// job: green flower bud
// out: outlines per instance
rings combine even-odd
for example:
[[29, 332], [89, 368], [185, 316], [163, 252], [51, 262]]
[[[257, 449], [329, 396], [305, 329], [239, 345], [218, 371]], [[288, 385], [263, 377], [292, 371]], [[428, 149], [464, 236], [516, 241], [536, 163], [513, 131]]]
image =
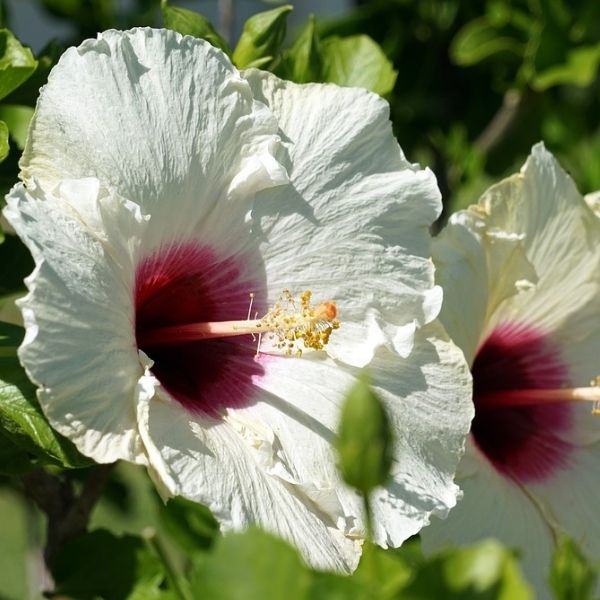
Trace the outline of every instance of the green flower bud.
[[384, 484], [389, 474], [393, 456], [393, 438], [388, 418], [381, 401], [371, 388], [367, 375], [363, 374], [349, 392], [342, 408], [337, 446], [339, 455], [339, 467], [343, 478], [347, 483], [365, 494], [377, 486]]

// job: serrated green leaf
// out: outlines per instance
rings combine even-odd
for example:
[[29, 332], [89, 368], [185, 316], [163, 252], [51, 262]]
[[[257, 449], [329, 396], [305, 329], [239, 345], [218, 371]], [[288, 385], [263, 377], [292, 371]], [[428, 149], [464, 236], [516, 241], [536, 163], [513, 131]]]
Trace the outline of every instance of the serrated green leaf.
[[344, 481], [364, 494], [370, 493], [376, 486], [384, 484], [388, 477], [393, 458], [393, 440], [391, 428], [383, 404], [371, 388], [367, 376], [363, 375], [349, 391], [342, 407], [337, 442], [339, 458], [339, 467]]
[[160, 500], [159, 515], [162, 523], [172, 539], [180, 545], [187, 553], [191, 553], [209, 548], [213, 543], [219, 532], [219, 525], [208, 508], [202, 505], [177, 496], [169, 500], [165, 506]]
[[154, 556], [141, 538], [130, 535], [117, 536], [105, 530], [95, 530], [64, 544], [60, 549], [52, 567], [52, 572], [56, 585], [55, 594], [83, 600], [93, 600], [100, 598], [115, 600], [146, 600], [163, 599], [164, 595], [160, 587], [164, 579], [164, 573], [160, 561]]
[[281, 67], [277, 72], [282, 77], [297, 83], [316, 82], [321, 80], [323, 65], [323, 60], [321, 44], [316, 28], [315, 16], [311, 15], [306, 26], [302, 30], [294, 43], [289, 49], [285, 51]]
[[7, 104], [0, 106], [0, 119], [5, 122], [8, 127], [10, 133], [10, 137], [14, 140], [17, 146], [21, 151], [24, 148], [29, 128], [29, 124], [34, 113], [34, 109], [28, 106]]
[[458, 32], [453, 41], [450, 50], [451, 59], [457, 64], [463, 66], [470, 66], [478, 63], [494, 55], [507, 52], [519, 57], [523, 56], [526, 45], [521, 41], [510, 35], [505, 31], [500, 29], [485, 16], [472, 21], [466, 25]]
[[572, 540], [562, 537], [559, 541], [552, 560], [550, 575], [550, 584], [556, 600], [592, 600], [596, 597], [595, 592], [599, 571], [597, 566], [593, 567], [580, 551]]
[[0, 99], [4, 98], [12, 91], [17, 88], [32, 75], [37, 66], [37, 62], [29, 49], [21, 45], [12, 33], [6, 29], [0, 29]]
[[4, 121], [0, 121], [0, 162], [4, 161], [4, 160], [8, 155], [10, 147], [9, 144], [9, 130], [8, 126]]
[[196, 12], [182, 8], [170, 6], [166, 0], [162, 0], [161, 5], [161, 9], [164, 25], [167, 28], [185, 35], [190, 35], [197, 38], [204, 39], [216, 47], [230, 55], [230, 50], [226, 41], [218, 33], [207, 18]]
[[553, 66], [534, 76], [532, 83], [532, 87], [539, 91], [543, 91], [551, 87], [559, 85], [572, 85], [584, 87], [593, 83], [596, 79], [600, 62], [600, 44], [596, 45], [576, 48], [569, 51], [565, 63]]
[[308, 600], [311, 579], [309, 570], [303, 565], [297, 552], [286, 543], [257, 529], [251, 529], [242, 534], [231, 534], [218, 539], [213, 552], [196, 563], [190, 579], [192, 592], [195, 598], [209, 598], [213, 600], [229, 600], [236, 598], [247, 600], [264, 600], [270, 598], [284, 598], [288, 600]]
[[391, 92], [395, 84], [397, 73], [379, 45], [366, 35], [357, 35], [342, 38], [335, 36], [327, 38], [322, 42], [323, 72], [323, 81], [345, 86], [353, 86], [365, 88], [383, 96]]
[[233, 62], [239, 68], [246, 68], [257, 65], [257, 61], [263, 61], [262, 66], [272, 62], [279, 50], [285, 38], [287, 17], [293, 8], [291, 5], [285, 5], [268, 11], [261, 12], [249, 18], [244, 25], [242, 33], [233, 54]]
[[19, 448], [36, 456], [43, 462], [73, 468], [88, 466], [93, 462], [79, 453], [71, 442], [50, 427], [36, 399], [36, 388], [29, 380], [18, 360], [16, 350], [22, 340], [24, 332], [22, 328], [6, 323], [0, 323], [0, 425], [6, 437]]

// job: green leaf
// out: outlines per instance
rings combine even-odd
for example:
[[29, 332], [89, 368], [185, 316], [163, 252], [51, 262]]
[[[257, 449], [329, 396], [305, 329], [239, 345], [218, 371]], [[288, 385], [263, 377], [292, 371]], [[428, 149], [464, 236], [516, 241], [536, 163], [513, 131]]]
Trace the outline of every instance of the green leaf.
[[85, 534], [63, 545], [60, 549], [52, 567], [52, 572], [56, 585], [55, 594], [83, 600], [105, 598], [113, 600], [156, 599], [163, 597], [160, 587], [164, 580], [164, 574], [160, 561], [151, 552], [143, 540], [132, 535], [116, 536], [108, 531], [99, 529]]
[[372, 596], [382, 600], [398, 598], [401, 591], [405, 588], [412, 578], [413, 574], [411, 566], [405, 558], [399, 554], [388, 550], [384, 550], [377, 545], [367, 542], [363, 546], [363, 555], [356, 571], [352, 578], [356, 586], [360, 585], [365, 590], [369, 590]]
[[236, 598], [247, 600], [261, 600], [280, 598], [288, 600], [308, 600], [308, 593], [311, 581], [310, 573], [301, 561], [296, 551], [284, 542], [256, 529], [251, 529], [244, 533], [227, 535], [217, 540], [213, 552], [197, 562], [191, 576], [191, 588], [195, 598], [209, 598], [213, 600], [230, 600]]
[[7, 436], [0, 427], [0, 474], [12, 475], [16, 475], [24, 473], [36, 466], [32, 461], [28, 453], [17, 446]]
[[591, 600], [596, 598], [594, 592], [598, 578], [598, 568], [594, 568], [585, 558], [572, 540], [562, 537], [560, 539], [553, 557], [550, 575], [550, 584], [556, 600]]
[[339, 467], [344, 481], [365, 494], [377, 486], [384, 484], [388, 477], [393, 457], [393, 439], [389, 421], [381, 401], [372, 390], [364, 373], [349, 392], [342, 407], [337, 445], [339, 456]]
[[37, 62], [29, 49], [21, 45], [11, 32], [6, 29], [0, 29], [0, 100], [6, 96], [12, 91], [17, 88], [32, 75], [37, 66]]
[[532, 87], [539, 91], [543, 91], [551, 87], [558, 85], [573, 85], [583, 87], [587, 86], [593, 83], [596, 79], [600, 62], [600, 44], [596, 45], [576, 48], [569, 51], [565, 63], [553, 66], [545, 70], [534, 77], [532, 83]]
[[180, 497], [176, 497], [169, 500], [165, 506], [159, 499], [159, 513], [161, 521], [170, 537], [189, 553], [209, 548], [220, 531], [217, 522], [208, 508], [198, 503], [190, 501]]
[[390, 93], [394, 87], [397, 76], [392, 64], [387, 58], [379, 45], [366, 35], [356, 35], [342, 38], [334, 36], [325, 39], [322, 44], [323, 68], [323, 81], [345, 86], [353, 86], [365, 88], [383, 96]]
[[240, 68], [264, 66], [272, 62], [279, 50], [285, 38], [287, 18], [293, 7], [289, 4], [267, 11], [261, 12], [249, 18], [246, 22], [232, 58], [235, 65]]
[[509, 31], [497, 28], [495, 24], [486, 17], [481, 17], [470, 22], [459, 31], [453, 40], [450, 51], [451, 57], [456, 64], [463, 66], [470, 66], [478, 63], [492, 56], [502, 53], [509, 53], [522, 58], [525, 51], [525, 44], [511, 35]]
[[8, 126], [12, 138], [20, 150], [23, 150], [27, 137], [30, 122], [35, 110], [32, 107], [20, 105], [7, 105], [0, 106], [0, 119], [4, 121]]
[[0, 121], [0, 162], [2, 162], [8, 155], [10, 147], [9, 146], [9, 128], [5, 121]]
[[79, 453], [71, 442], [50, 427], [36, 399], [36, 388], [29, 380], [18, 360], [16, 350], [22, 340], [24, 332], [20, 327], [0, 322], [0, 426], [4, 435], [14, 444], [23, 450], [32, 454], [43, 462], [73, 468], [88, 466], [93, 462]]
[[197, 38], [204, 39], [216, 47], [230, 55], [230, 50], [227, 43], [218, 33], [207, 18], [200, 14], [190, 10], [182, 8], [170, 6], [166, 0], [161, 0], [161, 8], [164, 25], [167, 28], [178, 32], [184, 35], [189, 35]]
[[282, 77], [298, 83], [315, 82], [321, 81], [323, 66], [323, 59], [320, 39], [316, 30], [316, 22], [314, 16], [311, 15], [306, 26], [302, 30], [293, 45], [289, 49], [285, 51], [280, 71], [278, 72]]
[[427, 598], [443, 598], [447, 600], [481, 599], [500, 600], [529, 600], [533, 598], [531, 590], [521, 575], [517, 562], [510, 552], [495, 541], [488, 540], [467, 548], [446, 551], [428, 561], [417, 569], [412, 581], [403, 589], [402, 598], [408, 600]]

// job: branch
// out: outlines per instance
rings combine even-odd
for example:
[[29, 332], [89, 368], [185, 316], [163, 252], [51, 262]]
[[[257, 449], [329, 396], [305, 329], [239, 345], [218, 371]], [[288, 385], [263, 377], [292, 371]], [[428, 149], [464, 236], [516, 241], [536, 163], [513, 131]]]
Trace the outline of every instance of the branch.
[[114, 464], [97, 466], [84, 483], [81, 492], [77, 497], [73, 490], [72, 481], [52, 475], [40, 468], [22, 476], [25, 492], [46, 515], [48, 520], [47, 539], [44, 551], [44, 561], [49, 569], [61, 545], [84, 532], [87, 527], [91, 513], [103, 490], [111, 474]]
[[218, 0], [219, 30], [222, 35], [231, 48], [232, 44], [233, 32], [235, 16], [235, 0]]
[[504, 95], [503, 102], [501, 106], [483, 131], [474, 143], [476, 149], [483, 155], [488, 154], [495, 146], [499, 144], [506, 135], [516, 120], [527, 94], [512, 90]]

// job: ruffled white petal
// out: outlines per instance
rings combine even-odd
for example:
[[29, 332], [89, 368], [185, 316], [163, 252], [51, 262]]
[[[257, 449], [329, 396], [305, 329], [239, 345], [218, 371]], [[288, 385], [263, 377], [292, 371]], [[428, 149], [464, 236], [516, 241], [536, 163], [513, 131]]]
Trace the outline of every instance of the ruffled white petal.
[[534, 288], [507, 300], [491, 317], [487, 327], [511, 315], [518, 314], [520, 319], [547, 332], [557, 341], [563, 357], [575, 371], [570, 374], [574, 380], [584, 377], [584, 385], [597, 373], [596, 357], [590, 356], [584, 357], [578, 346], [587, 342], [590, 335], [596, 339], [596, 348], [600, 351], [600, 338], [596, 324], [600, 321], [600, 243], [600, 223], [578, 192], [573, 182], [542, 144], [533, 147], [532, 153], [518, 177], [497, 186], [483, 201], [490, 213], [490, 225], [503, 231], [522, 235], [526, 255], [537, 273], [538, 281]]
[[595, 563], [600, 555], [600, 525], [598, 519], [598, 498], [600, 494], [600, 443], [575, 449], [569, 456], [569, 468], [559, 471], [546, 481], [528, 485], [528, 489], [541, 507], [548, 521], [555, 524], [557, 530], [564, 532], [574, 539], [591, 561]]
[[[254, 523], [292, 542], [312, 566], [351, 572], [356, 566], [360, 553], [360, 542], [344, 534], [332, 517], [340, 510], [336, 490], [329, 487], [325, 481], [315, 481], [315, 486], [300, 486], [285, 469], [289, 457], [276, 455], [285, 451], [280, 444], [284, 441], [287, 449], [292, 441], [281, 438], [266, 424], [254, 416], [234, 413], [220, 420], [190, 414], [153, 384], [157, 392], [151, 397], [152, 383], [147, 381], [141, 387], [137, 405], [141, 433], [148, 452], [151, 470], [160, 487], [168, 494], [179, 495], [207, 504], [224, 529], [243, 529]], [[330, 454], [329, 463], [322, 466], [332, 470]]]
[[465, 439], [474, 413], [471, 398], [471, 378], [468, 367], [460, 350], [449, 341], [440, 325], [435, 323], [422, 329], [416, 336], [413, 352], [408, 359], [401, 359], [385, 351], [379, 350], [370, 368], [373, 376], [374, 388], [386, 404], [396, 439], [395, 460], [389, 485], [374, 494], [373, 501], [376, 541], [383, 546], [396, 547], [427, 524], [431, 515], [444, 518], [456, 502], [460, 492], [454, 481], [454, 475], [463, 452]]
[[153, 214], [152, 238], [184, 237], [220, 203], [230, 199], [229, 211], [247, 211], [248, 201], [257, 190], [287, 182], [286, 170], [272, 157], [279, 139], [274, 134], [278, 126], [265, 106], [255, 102], [249, 87], [222, 52], [203, 41], [166, 30], [137, 29], [126, 32], [109, 31], [66, 51], [52, 73], [40, 96], [21, 163], [23, 180], [36, 178], [45, 190], [51, 191], [65, 179], [96, 178], [107, 188], [142, 207], [143, 212]]
[[[38, 399], [52, 426], [73, 441], [82, 453], [102, 463], [121, 459], [145, 463], [145, 457], [139, 439], [133, 402], [135, 384], [142, 371], [137, 355], [133, 330], [133, 309], [131, 301], [131, 276], [127, 274], [116, 247], [109, 250], [81, 223], [76, 214], [67, 210], [64, 203], [38, 189], [28, 191], [19, 183], [8, 197], [5, 215], [32, 252], [37, 268], [26, 281], [30, 293], [19, 303], [23, 313], [26, 335], [18, 354], [31, 379], [38, 384]], [[127, 220], [137, 218], [123, 205], [119, 205]]]
[[271, 289], [275, 292], [293, 286], [296, 292], [309, 287], [317, 298], [334, 300], [338, 303], [344, 325], [333, 337], [327, 350], [331, 356], [356, 366], [363, 366], [370, 361], [377, 347], [385, 345], [406, 357], [410, 352], [415, 328], [436, 318], [441, 302], [441, 291], [433, 286], [433, 272], [430, 258], [428, 228], [439, 213], [440, 197], [433, 174], [407, 163], [392, 133], [387, 104], [377, 96], [364, 90], [325, 85], [297, 85], [256, 70], [244, 72], [257, 98], [266, 103], [276, 116], [286, 147], [277, 156], [288, 168], [291, 184], [258, 194], [252, 213], [255, 233], [260, 241]]

